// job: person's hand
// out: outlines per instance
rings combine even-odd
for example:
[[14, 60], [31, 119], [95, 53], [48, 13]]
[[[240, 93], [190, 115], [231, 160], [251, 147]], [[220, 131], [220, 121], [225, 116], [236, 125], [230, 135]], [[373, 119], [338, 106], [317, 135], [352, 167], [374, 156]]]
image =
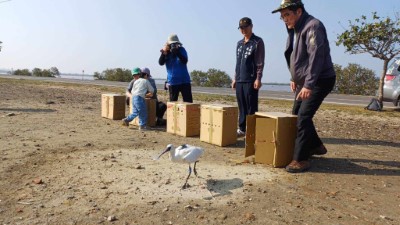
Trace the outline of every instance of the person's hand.
[[296, 85], [297, 86], [295, 82], [291, 81], [290, 83], [290, 87], [292, 92], [295, 93], [296, 89]]
[[170, 46], [167, 44], [165, 45], [164, 46], [161, 50], [161, 52], [165, 55], [167, 55], [168, 54], [170, 50]]
[[236, 88], [236, 82], [234, 79], [231, 84], [231, 88], [234, 89]]
[[145, 97], [148, 98], [152, 98], [153, 94], [154, 93], [149, 92], [147, 93], [146, 93]]
[[259, 90], [261, 88], [262, 84], [263, 83], [259, 80], [255, 80], [254, 84], [254, 88], [255, 90]]
[[130, 104], [130, 98], [128, 96], [126, 99], [126, 105], [129, 106]]
[[299, 93], [296, 98], [296, 100], [305, 100], [309, 98], [311, 96], [312, 90], [308, 89], [304, 87], [303, 87]]

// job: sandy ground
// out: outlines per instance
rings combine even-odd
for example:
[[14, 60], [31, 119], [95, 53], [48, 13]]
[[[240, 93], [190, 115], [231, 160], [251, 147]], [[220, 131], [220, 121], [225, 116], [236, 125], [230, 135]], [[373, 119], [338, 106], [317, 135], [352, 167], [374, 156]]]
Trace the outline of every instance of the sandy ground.
[[[288, 174], [282, 169], [259, 164], [247, 163], [244, 159], [244, 142], [240, 138], [235, 146], [219, 147], [199, 141], [199, 137], [185, 138], [166, 133], [163, 127], [144, 132], [121, 126], [120, 122], [101, 118], [101, 93], [111, 92], [104, 87], [67, 85], [0, 79], [0, 224], [400, 224], [400, 117], [386, 117], [379, 113], [375, 116], [353, 115], [345, 111], [319, 110], [315, 120], [318, 131], [329, 151], [327, 155], [312, 159], [312, 170], [302, 174]], [[186, 143], [203, 147], [206, 152], [197, 165], [198, 177], [192, 176], [189, 180], [190, 187], [184, 190], [180, 189], [187, 175], [188, 165], [171, 163], [166, 156], [157, 161], [151, 160], [169, 143], [176, 145]], [[261, 111], [276, 111], [289, 112], [289, 108], [280, 108], [260, 105]]]

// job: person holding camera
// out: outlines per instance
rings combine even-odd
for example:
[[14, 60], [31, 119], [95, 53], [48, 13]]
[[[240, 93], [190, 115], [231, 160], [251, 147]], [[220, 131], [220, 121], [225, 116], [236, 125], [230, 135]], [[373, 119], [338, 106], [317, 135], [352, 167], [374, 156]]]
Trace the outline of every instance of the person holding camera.
[[179, 40], [177, 34], [173, 34], [168, 37], [167, 42], [164, 47], [160, 50], [161, 54], [159, 59], [159, 63], [161, 66], [166, 65], [167, 75], [167, 79], [169, 95], [169, 101], [177, 101], [180, 93], [182, 94], [183, 101], [191, 103], [193, 102], [190, 76], [187, 68], [188, 56], [186, 51], [182, 44]]

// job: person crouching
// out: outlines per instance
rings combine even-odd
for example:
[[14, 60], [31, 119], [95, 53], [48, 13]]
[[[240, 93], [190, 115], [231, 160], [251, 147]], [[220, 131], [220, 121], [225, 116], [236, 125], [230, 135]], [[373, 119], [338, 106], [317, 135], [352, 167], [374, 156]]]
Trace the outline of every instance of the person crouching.
[[141, 72], [140, 68], [135, 68], [132, 70], [132, 74], [135, 80], [131, 92], [130, 97], [132, 100], [132, 114], [122, 120], [122, 125], [129, 126], [129, 122], [133, 121], [138, 115], [139, 119], [139, 130], [147, 130], [147, 110], [145, 102], [145, 98], [151, 98], [154, 92], [153, 87], [147, 79], [147, 74]]

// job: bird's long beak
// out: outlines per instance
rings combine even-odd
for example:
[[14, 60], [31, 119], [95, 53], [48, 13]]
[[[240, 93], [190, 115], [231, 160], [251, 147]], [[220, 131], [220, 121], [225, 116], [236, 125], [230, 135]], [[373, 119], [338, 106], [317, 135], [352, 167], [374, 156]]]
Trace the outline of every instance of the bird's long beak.
[[157, 160], [164, 154], [170, 151], [171, 149], [171, 147], [167, 147], [166, 149], [162, 151], [158, 157], [154, 157], [153, 160]]

